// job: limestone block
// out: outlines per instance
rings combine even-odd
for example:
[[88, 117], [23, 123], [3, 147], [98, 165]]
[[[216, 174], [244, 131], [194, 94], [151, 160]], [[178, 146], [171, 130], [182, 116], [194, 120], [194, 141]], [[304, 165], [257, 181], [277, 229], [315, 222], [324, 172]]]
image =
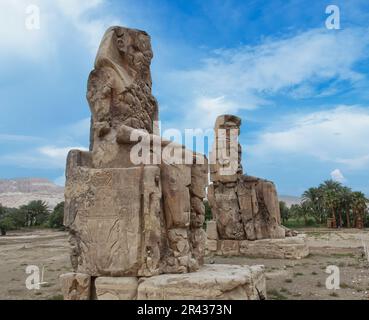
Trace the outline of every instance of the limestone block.
[[190, 241], [192, 248], [192, 253], [194, 258], [201, 264], [203, 264], [204, 254], [205, 256], [206, 242], [206, 233], [204, 229], [200, 228], [195, 228], [190, 230], [191, 241]]
[[138, 278], [134, 277], [98, 277], [95, 281], [96, 294], [97, 300], [135, 300], [137, 295], [138, 283]]
[[[80, 167], [69, 180], [65, 197], [75, 199], [74, 209], [77, 213], [74, 222], [70, 227], [72, 236], [75, 240], [78, 251], [78, 272], [86, 273], [95, 276], [129, 276], [157, 274], [160, 257], [160, 251], [158, 247], [160, 243], [160, 200], [161, 196], [160, 181], [160, 169], [156, 166], [146, 166], [142, 168], [91, 169]], [[146, 250], [150, 246], [150, 257]]]
[[89, 300], [91, 296], [91, 278], [89, 275], [80, 273], [68, 273], [60, 275], [60, 281], [62, 293], [65, 300]]
[[220, 240], [219, 243], [219, 249], [222, 255], [227, 256], [236, 256], [240, 254], [239, 246], [240, 242], [241, 241], [235, 240]]
[[202, 199], [201, 199], [196, 196], [191, 196], [191, 226], [195, 228], [199, 228], [202, 227], [205, 221], [205, 206]]
[[175, 257], [178, 257], [188, 255], [190, 249], [189, 247], [188, 234], [187, 229], [181, 228], [182, 229], [178, 228], [174, 229], [170, 229], [168, 232], [168, 238]]
[[279, 225], [280, 223], [280, 214], [279, 203], [277, 194], [275, 186], [271, 181], [261, 180], [260, 180], [257, 186], [257, 192], [261, 194], [268, 212], [270, 213], [270, 217], [275, 220]]
[[199, 271], [187, 274], [175, 275], [161, 275], [148, 278], [141, 278], [139, 282], [137, 300], [224, 300], [257, 300], [266, 297], [264, 267], [260, 266], [220, 265], [216, 264], [214, 265], [204, 265]]
[[214, 189], [215, 200], [217, 209], [216, 210], [216, 214], [218, 234], [220, 239], [235, 239], [240, 240], [245, 239], [245, 234], [242, 222], [242, 218], [239, 211], [239, 207], [237, 195], [234, 188], [228, 187], [225, 185], [220, 185]]
[[162, 164], [161, 166], [163, 195], [164, 201], [164, 209], [168, 228], [188, 227], [190, 223], [190, 199], [189, 186], [191, 183], [191, 167], [187, 165]]
[[209, 252], [216, 252], [218, 249], [218, 240], [213, 240], [207, 239], [206, 243], [206, 247]]
[[208, 163], [207, 159], [203, 156], [204, 162], [204, 164], [196, 164], [192, 165], [191, 172], [191, 186], [190, 188], [192, 193], [196, 196], [201, 199], [206, 197], [206, 187], [208, 183]]
[[218, 238], [217, 225], [216, 221], [212, 220], [213, 221], [207, 221], [206, 227], [207, 237], [208, 239], [213, 240], [217, 240]]
[[305, 257], [309, 255], [309, 249], [307, 245], [306, 239], [306, 235], [302, 234], [294, 237], [290, 237], [282, 239], [266, 239], [251, 241], [245, 240], [240, 242], [240, 255], [249, 257], [268, 258], [291, 259], [300, 259]]

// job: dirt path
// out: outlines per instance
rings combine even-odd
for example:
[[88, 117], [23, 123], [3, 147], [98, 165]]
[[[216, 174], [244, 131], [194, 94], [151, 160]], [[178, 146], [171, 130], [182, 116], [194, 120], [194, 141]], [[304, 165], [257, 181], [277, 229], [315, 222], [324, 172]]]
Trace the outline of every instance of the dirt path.
[[[369, 300], [369, 263], [364, 254], [363, 246], [363, 242], [369, 246], [369, 234], [368, 230], [361, 231], [353, 229], [343, 230], [317, 229], [306, 229], [302, 231], [308, 235], [308, 243], [311, 253], [308, 257], [300, 260], [266, 259], [253, 259], [241, 257], [236, 257], [226, 258], [218, 257], [206, 260], [209, 262], [235, 264], [261, 264], [265, 266], [267, 279], [267, 283], [268, 299], [280, 300], [291, 299], [305, 300], [308, 299], [324, 299], [328, 300], [339, 299], [357, 300]], [[340, 290], [328, 290], [325, 285], [328, 275], [325, 270], [330, 264], [338, 267], [340, 271]]]
[[[60, 274], [70, 271], [70, 265], [68, 253], [69, 249], [66, 233], [48, 230], [41, 230], [39, 231], [10, 233], [7, 237], [0, 237], [0, 299], [60, 299], [60, 287], [58, 282], [58, 278]], [[40, 271], [44, 268], [44, 277], [43, 281], [48, 283], [43, 285], [39, 290], [27, 290], [25, 282], [29, 274], [26, 274], [26, 267], [30, 265], [34, 265], [39, 267]]]
[[[222, 258], [224, 257], [206, 258], [206, 263], [245, 264], [261, 264], [265, 265], [267, 280], [268, 299], [369, 299], [369, 264], [364, 255], [362, 247], [363, 241], [369, 245], [369, 231], [344, 230], [306, 229], [311, 255], [305, 259], [299, 260], [265, 259], [253, 259], [241, 257]], [[0, 299], [60, 299], [59, 275], [70, 271], [69, 252], [69, 246], [66, 233], [49, 230], [34, 230], [30, 232], [14, 232], [5, 237], [0, 237]], [[27, 290], [25, 283], [27, 277], [26, 270], [27, 265], [37, 265], [41, 271], [44, 266], [44, 277], [43, 281], [48, 283], [41, 286], [40, 290]], [[328, 265], [336, 265], [340, 268], [341, 289], [332, 291], [326, 289], [325, 284], [328, 275], [325, 271]]]

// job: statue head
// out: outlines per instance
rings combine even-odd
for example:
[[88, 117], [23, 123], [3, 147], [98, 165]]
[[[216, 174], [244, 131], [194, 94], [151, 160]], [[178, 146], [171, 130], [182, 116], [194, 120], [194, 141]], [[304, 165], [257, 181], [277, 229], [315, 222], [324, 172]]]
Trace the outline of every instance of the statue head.
[[130, 73], [130, 75], [151, 85], [150, 66], [153, 55], [151, 45], [150, 37], [146, 32], [139, 30], [126, 28], [118, 26], [115, 26], [108, 29], [105, 34], [102, 41], [96, 58], [95, 65], [96, 68], [103, 66], [107, 64], [120, 66]]

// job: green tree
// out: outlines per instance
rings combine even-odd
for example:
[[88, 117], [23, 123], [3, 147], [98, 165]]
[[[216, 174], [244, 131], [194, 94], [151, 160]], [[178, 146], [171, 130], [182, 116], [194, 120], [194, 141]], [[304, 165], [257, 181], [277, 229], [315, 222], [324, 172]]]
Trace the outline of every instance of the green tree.
[[339, 222], [341, 226], [342, 224], [342, 219], [341, 212], [338, 210], [340, 201], [339, 198], [339, 192], [342, 188], [342, 184], [336, 181], [331, 180], [327, 180], [322, 184], [318, 187], [322, 190], [323, 198], [323, 202], [325, 207], [331, 216], [331, 217], [333, 221], [334, 225], [337, 225], [337, 221], [336, 217], [337, 211], [339, 214]]
[[64, 210], [64, 202], [62, 202], [58, 204], [57, 205], [54, 209], [49, 218], [49, 222], [48, 223], [49, 227], [54, 228], [63, 228]]
[[25, 213], [21, 210], [16, 208], [7, 208], [8, 215], [10, 216], [13, 222], [15, 228], [18, 229], [22, 228], [26, 226], [26, 217]]
[[302, 196], [302, 203], [308, 203], [311, 208], [311, 213], [317, 223], [323, 223], [325, 219], [325, 214], [322, 189], [318, 188], [314, 188], [312, 187], [305, 191]]
[[290, 211], [285, 202], [283, 201], [279, 201], [280, 214], [282, 219], [282, 223], [286, 223], [284, 222], [288, 221], [289, 216], [290, 212], [288, 211]]
[[14, 224], [10, 216], [6, 216], [0, 219], [0, 232], [2, 236], [5, 236], [7, 232], [7, 231], [12, 230], [15, 228]]
[[15, 227], [10, 215], [8, 214], [7, 209], [0, 204], [0, 234], [1, 236], [5, 236], [8, 230], [12, 230]]
[[26, 223], [25, 223], [27, 227], [38, 226], [39, 226], [45, 223], [48, 219], [50, 213], [49, 212], [47, 205], [44, 201], [38, 200], [34, 201], [30, 201], [27, 205], [21, 206], [20, 210], [25, 216]]
[[369, 201], [366, 197], [362, 192], [353, 192], [352, 199], [353, 197], [352, 205], [355, 227], [358, 228], [362, 228], [364, 223], [365, 215], [366, 212], [368, 207], [368, 201]]
[[350, 215], [352, 206], [353, 198], [353, 193], [351, 189], [347, 187], [342, 187], [340, 191], [340, 210], [342, 210], [344, 212], [346, 221], [346, 227], [349, 228], [350, 228], [351, 224], [350, 219]]

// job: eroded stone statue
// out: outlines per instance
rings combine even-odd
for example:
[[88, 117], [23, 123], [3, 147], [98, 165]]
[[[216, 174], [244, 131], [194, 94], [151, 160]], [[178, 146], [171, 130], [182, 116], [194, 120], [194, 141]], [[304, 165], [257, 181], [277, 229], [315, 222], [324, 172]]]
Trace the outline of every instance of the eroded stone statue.
[[[217, 118], [215, 126], [215, 140], [211, 156], [212, 162], [210, 166], [211, 178], [212, 183], [208, 189], [208, 198], [212, 211], [213, 217], [216, 221], [218, 236], [219, 239], [230, 240], [251, 240], [285, 238], [285, 228], [280, 225], [280, 214], [278, 198], [275, 186], [272, 182], [243, 174], [241, 162], [241, 147], [238, 143], [238, 136], [240, 131], [241, 119], [232, 115], [224, 115]], [[227, 160], [233, 152], [236, 157], [236, 161]]]
[[[150, 65], [153, 55], [148, 34], [142, 31], [113, 26], [105, 33], [96, 58], [95, 67], [89, 76], [87, 98], [92, 112], [90, 147], [88, 152], [73, 150], [69, 153], [67, 161], [65, 199], [65, 226], [69, 228], [72, 248], [71, 260], [75, 272], [94, 276], [111, 276], [115, 277], [128, 276], [150, 276], [166, 273], [184, 273], [197, 270], [203, 263], [206, 235], [202, 228], [205, 210], [203, 203], [207, 181], [208, 168], [205, 156], [193, 154], [193, 164], [174, 164], [163, 162], [156, 164], [134, 164], [130, 156], [131, 152], [137, 142], [129, 139], [136, 128], [145, 133], [150, 143], [157, 142], [162, 145], [167, 145], [171, 142], [162, 140], [158, 135], [155, 123], [158, 119], [158, 105], [151, 92], [152, 87]], [[175, 146], [183, 156], [189, 151], [180, 146]], [[159, 154], [152, 148], [149, 156], [153, 158]]]
[[71, 259], [74, 271], [60, 276], [63, 295], [65, 300], [108, 299], [148, 299], [209, 299], [266, 299], [264, 267], [257, 266], [203, 265], [206, 242], [206, 234], [203, 228], [205, 217], [204, 201], [208, 179], [208, 162], [204, 155], [194, 153], [179, 145], [161, 138], [155, 122], [158, 118], [158, 105], [151, 93], [150, 63], [153, 56], [149, 37], [145, 32], [119, 27], [112, 27], [105, 33], [96, 58], [95, 67], [89, 77], [87, 98], [92, 112], [90, 147], [88, 152], [73, 150], [68, 155], [66, 172], [65, 207], [64, 224], [70, 229]]

